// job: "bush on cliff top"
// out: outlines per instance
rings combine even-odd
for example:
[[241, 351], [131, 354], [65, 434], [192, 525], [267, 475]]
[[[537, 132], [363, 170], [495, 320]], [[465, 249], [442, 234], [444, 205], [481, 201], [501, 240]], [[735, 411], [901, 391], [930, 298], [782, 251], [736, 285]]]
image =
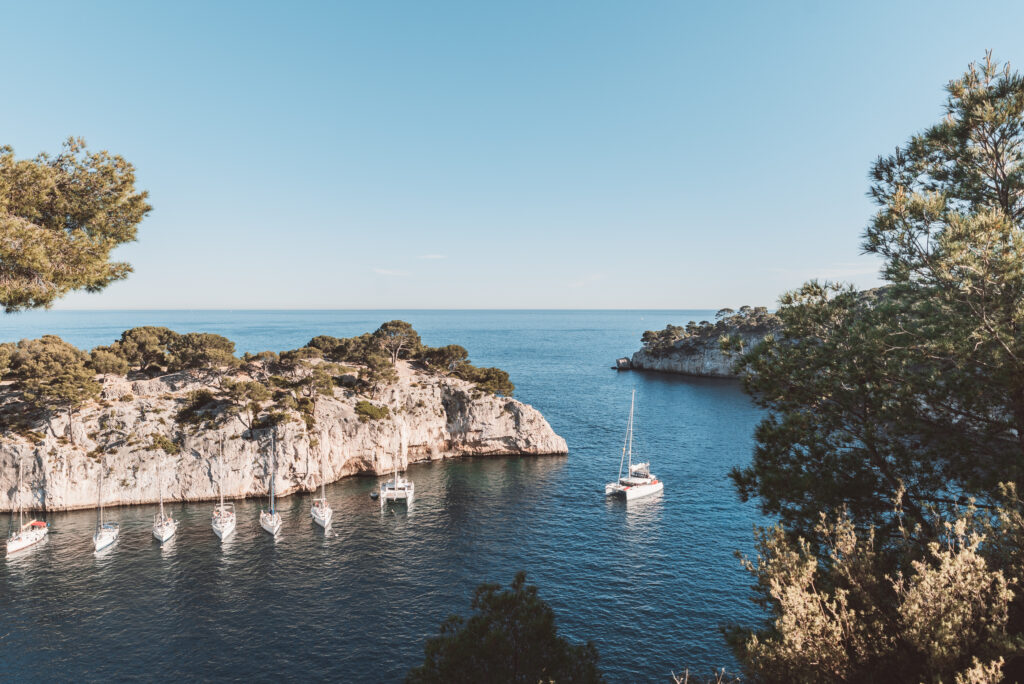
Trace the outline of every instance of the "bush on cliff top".
[[367, 422], [371, 420], [379, 420], [390, 416], [390, 409], [386, 406], [378, 406], [362, 399], [355, 406], [355, 412], [360, 422]]

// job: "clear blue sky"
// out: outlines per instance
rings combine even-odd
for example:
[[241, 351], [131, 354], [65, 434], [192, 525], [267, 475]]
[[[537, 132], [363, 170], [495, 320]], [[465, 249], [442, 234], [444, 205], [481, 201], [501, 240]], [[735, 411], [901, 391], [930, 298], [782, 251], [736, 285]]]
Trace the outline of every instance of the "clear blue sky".
[[446, 2], [240, 3], [5, 2], [0, 10], [0, 57], [3, 67], [0, 139], [23, 157], [56, 150], [68, 134], [132, 160], [156, 210], [141, 226], [138, 242], [117, 251], [137, 271], [99, 295], [70, 295], [59, 308], [702, 308], [774, 304], [777, 295], [811, 277], [842, 278], [866, 287], [876, 282], [877, 262], [859, 254], [860, 235], [873, 208], [865, 196], [871, 161], [941, 116], [944, 84], [989, 49], [1014, 63], [1024, 60], [1022, 3], [862, 2]]

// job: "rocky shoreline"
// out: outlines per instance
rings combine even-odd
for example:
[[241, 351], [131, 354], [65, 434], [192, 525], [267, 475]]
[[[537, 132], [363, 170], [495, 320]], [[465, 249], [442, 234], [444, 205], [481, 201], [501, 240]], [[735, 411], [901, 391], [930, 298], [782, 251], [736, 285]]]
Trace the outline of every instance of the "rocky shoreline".
[[[205, 382], [186, 372], [133, 380], [122, 376], [102, 376], [102, 397], [77, 411], [69, 423], [66, 413], [52, 413], [33, 422], [30, 429], [0, 435], [0, 511], [16, 510], [20, 498], [26, 509], [56, 511], [96, 508], [100, 470], [105, 467], [104, 506], [151, 504], [159, 499], [158, 470], [163, 472], [165, 501], [199, 501], [217, 499], [221, 452], [223, 453], [223, 495], [231, 500], [268, 494], [271, 436], [276, 429], [277, 455], [275, 490], [279, 496], [309, 491], [319, 486], [321, 457], [327, 483], [355, 475], [380, 475], [407, 464], [469, 455], [498, 456], [567, 455], [567, 445], [537, 410], [516, 400], [483, 392], [466, 380], [421, 371], [406, 361], [398, 361], [398, 380], [371, 398], [372, 405], [388, 408], [388, 415], [372, 420], [355, 409], [367, 397], [345, 387], [317, 400], [312, 428], [296, 417], [274, 428], [249, 429], [236, 416], [198, 426], [183, 424], [175, 418], [193, 391], [216, 391], [223, 378]], [[103, 430], [113, 423], [131, 437], [115, 448], [101, 448]], [[178, 453], [165, 453], [153, 444], [175, 444]], [[10, 401], [10, 391], [0, 386], [0, 401]], [[23, 486], [18, 490], [18, 462], [23, 466]]]
[[[760, 343], [767, 335], [778, 333], [781, 328], [779, 320], [763, 308], [742, 307], [738, 312], [726, 308], [716, 313], [716, 322], [689, 323], [686, 327], [669, 325], [663, 331], [646, 331], [642, 337], [643, 347], [630, 356], [617, 359], [615, 369], [620, 370], [639, 370], [702, 377], [725, 378], [740, 378], [735, 368], [738, 357], [737, 350], [748, 350]], [[729, 345], [722, 345], [725, 340], [729, 341]]]

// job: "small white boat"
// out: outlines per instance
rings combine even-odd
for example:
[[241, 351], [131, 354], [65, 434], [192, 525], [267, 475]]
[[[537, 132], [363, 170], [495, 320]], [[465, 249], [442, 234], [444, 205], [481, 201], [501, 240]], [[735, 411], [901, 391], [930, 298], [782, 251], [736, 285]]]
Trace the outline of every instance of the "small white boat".
[[[635, 390], [633, 390], [630, 412], [620, 465], [619, 475], [616, 481], [606, 484], [605, 491], [607, 496], [614, 496], [627, 500], [631, 500], [651, 495], [663, 490], [664, 484], [654, 475], [650, 471], [650, 462], [632, 464], [632, 448], [634, 423], [633, 418], [635, 402]], [[627, 464], [628, 457], [627, 476], [622, 476], [623, 466]]]
[[212, 514], [211, 525], [213, 530], [221, 541], [228, 536], [234, 531], [236, 524], [236, 519], [233, 504], [224, 502], [223, 491], [223, 464], [224, 456], [222, 439], [221, 445], [220, 462], [220, 470], [218, 478], [218, 485], [220, 492], [220, 502], [213, 510]]
[[261, 510], [260, 515], [260, 524], [263, 529], [272, 535], [276, 536], [282, 527], [282, 521], [280, 513], [276, 511], [275, 506], [276, 453], [276, 431], [272, 436], [271, 463], [271, 469], [269, 489], [270, 499], [270, 506], [269, 510]]
[[325, 488], [326, 482], [323, 465], [323, 458], [321, 454], [321, 497], [313, 500], [311, 508], [311, 516], [314, 522], [322, 527], [326, 530], [329, 526], [331, 522], [333, 514], [332, 508], [327, 501]]
[[26, 524], [23, 519], [23, 504], [21, 496], [22, 476], [22, 464], [19, 460], [18, 493], [19, 506], [18, 519], [18, 529], [12, 532], [9, 536], [6, 543], [6, 551], [8, 555], [25, 549], [43, 540], [47, 536], [49, 526], [47, 522], [32, 519]]
[[119, 539], [119, 523], [105, 522], [103, 515], [103, 496], [102, 496], [105, 473], [105, 458], [100, 465], [101, 470], [100, 475], [98, 493], [98, 510], [99, 508], [96, 530], [93, 537], [94, 550], [98, 552], [110, 546]]
[[153, 535], [160, 543], [165, 542], [174, 536], [179, 523], [170, 515], [165, 513], [163, 501], [163, 487], [162, 468], [158, 468], [159, 490], [159, 512], [154, 516]]
[[397, 469], [397, 460], [396, 458], [393, 478], [385, 483], [381, 484], [379, 498], [382, 509], [387, 502], [403, 502], [407, 505], [413, 504], [414, 494], [414, 483], [400, 474]]

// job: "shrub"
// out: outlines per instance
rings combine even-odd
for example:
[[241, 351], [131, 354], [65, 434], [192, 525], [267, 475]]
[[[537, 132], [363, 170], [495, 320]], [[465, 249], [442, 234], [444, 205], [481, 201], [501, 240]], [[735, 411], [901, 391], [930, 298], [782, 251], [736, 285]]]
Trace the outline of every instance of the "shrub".
[[377, 406], [367, 401], [363, 400], [358, 402], [355, 406], [355, 410], [360, 422], [364, 423], [369, 421], [382, 419], [390, 416], [390, 411], [387, 406]]

